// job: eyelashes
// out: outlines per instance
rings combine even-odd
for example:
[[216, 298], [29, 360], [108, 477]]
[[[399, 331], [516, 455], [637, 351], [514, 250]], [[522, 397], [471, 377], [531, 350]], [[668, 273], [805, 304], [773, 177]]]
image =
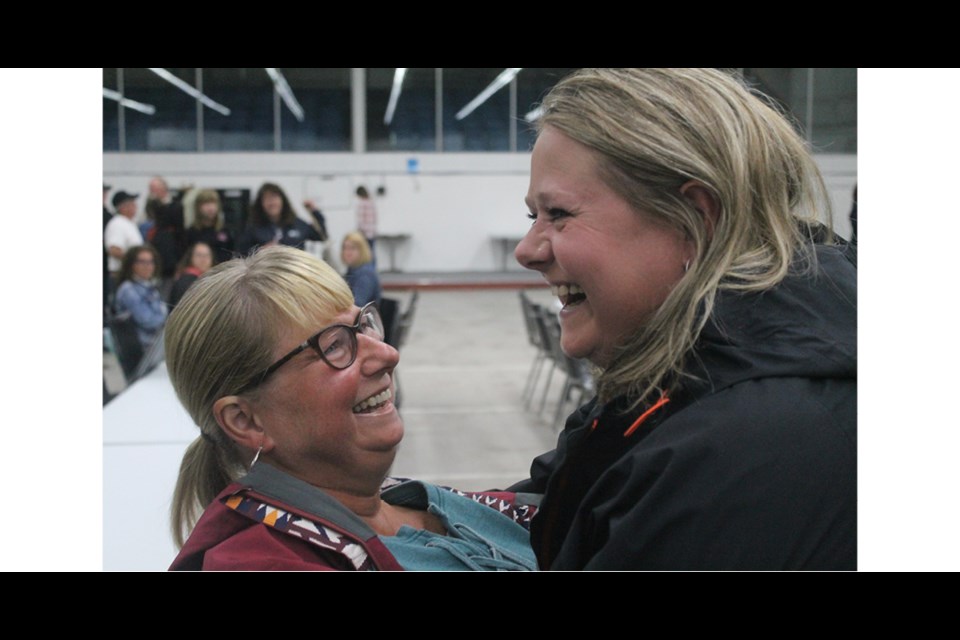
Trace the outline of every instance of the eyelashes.
[[[546, 214], [551, 221], [570, 216], [569, 212], [560, 208], [551, 208], [546, 211]], [[535, 221], [538, 219], [538, 215], [534, 212], [530, 212], [526, 215], [530, 220]]]

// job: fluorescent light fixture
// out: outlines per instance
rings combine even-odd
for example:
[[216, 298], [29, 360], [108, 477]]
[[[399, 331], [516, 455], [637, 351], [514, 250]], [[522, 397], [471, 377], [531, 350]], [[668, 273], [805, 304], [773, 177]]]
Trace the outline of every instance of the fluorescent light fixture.
[[455, 116], [456, 120], [461, 120], [471, 113], [497, 91], [510, 82], [523, 68], [509, 68], [501, 72], [495, 80], [475, 98], [458, 112]]
[[304, 113], [303, 109], [296, 99], [290, 87], [285, 78], [279, 70], [275, 68], [264, 68], [274, 83], [274, 86], [286, 105], [298, 121], [304, 122]]
[[122, 97], [118, 92], [103, 87], [103, 96], [106, 98], [117, 101], [123, 106], [152, 116], [156, 110], [154, 106], [142, 103]]
[[384, 119], [384, 124], [389, 125], [391, 124], [397, 101], [401, 91], [404, 77], [407, 70], [406, 68], [396, 68], [393, 82], [392, 89]]
[[197, 99], [206, 106], [226, 116], [230, 116], [230, 109], [216, 102], [190, 85], [166, 70], [162, 68], [147, 68], [160, 77], [169, 82], [192, 97]]
[[542, 107], [538, 106], [526, 114], [524, 119], [528, 122], [533, 122], [538, 119], [542, 116], [544, 111]]

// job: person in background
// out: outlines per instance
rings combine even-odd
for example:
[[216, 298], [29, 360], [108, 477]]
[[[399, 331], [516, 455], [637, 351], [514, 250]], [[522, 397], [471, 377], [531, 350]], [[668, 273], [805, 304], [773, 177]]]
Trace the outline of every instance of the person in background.
[[167, 305], [163, 302], [156, 280], [160, 258], [155, 248], [150, 245], [141, 245], [128, 250], [124, 256], [115, 301], [116, 312], [118, 316], [130, 314], [136, 326], [138, 339], [146, 352], [163, 327], [167, 316]]
[[348, 268], [344, 276], [353, 293], [355, 302], [359, 307], [373, 301], [379, 305], [382, 294], [381, 285], [377, 271], [372, 259], [370, 248], [362, 233], [356, 231], [348, 234], [343, 238], [341, 253], [341, 262]]
[[[111, 296], [112, 294], [110, 278], [109, 261], [109, 255], [106, 245], [102, 246], [103, 256], [103, 300], [104, 308], [108, 309], [112, 304]], [[113, 217], [113, 213], [107, 208], [107, 198], [111, 188], [108, 184], [103, 184], [103, 227], [102, 231], [105, 235], [107, 225]]]
[[114, 194], [112, 201], [116, 214], [111, 217], [104, 230], [104, 245], [108, 253], [108, 268], [115, 283], [114, 292], [119, 284], [119, 276], [123, 259], [128, 249], [144, 244], [144, 240], [134, 220], [137, 210], [137, 202], [138, 194], [132, 194], [122, 190]]
[[221, 200], [217, 191], [210, 189], [205, 189], [198, 192], [193, 200], [194, 210], [193, 223], [187, 230], [186, 235], [188, 246], [192, 246], [199, 242], [205, 242], [212, 250], [215, 263], [223, 262], [234, 257], [234, 239], [228, 228], [224, 228], [224, 217]]
[[534, 460], [530, 477], [508, 490], [544, 494], [530, 534], [542, 570], [856, 570], [857, 561], [857, 272], [849, 248], [814, 221], [830, 218], [828, 196], [817, 164], [789, 121], [730, 74], [714, 69], [582, 69], [560, 81], [543, 100], [526, 201], [533, 224], [515, 251], [521, 265], [540, 272], [559, 298], [562, 350], [571, 357], [588, 359], [598, 368], [596, 396], [568, 418], [554, 450]]
[[210, 245], [203, 241], [199, 241], [190, 246], [179, 264], [169, 298], [169, 308], [173, 309], [192, 284], [201, 276], [212, 268], [215, 263], [214, 253]]
[[258, 247], [280, 245], [303, 248], [305, 241], [312, 240], [321, 242], [326, 239], [323, 217], [318, 210], [311, 211], [313, 220], [310, 225], [296, 215], [286, 194], [276, 183], [265, 183], [259, 188], [252, 206], [247, 228], [237, 245], [240, 254], [247, 255]]
[[176, 394], [201, 431], [184, 454], [171, 507], [171, 528], [180, 551], [171, 565], [171, 570], [534, 570], [536, 565], [525, 526], [536, 509], [509, 492], [468, 494], [417, 481], [399, 482], [387, 477], [405, 430], [393, 402], [393, 375], [400, 358], [396, 349], [384, 342], [383, 325], [375, 305], [357, 306], [346, 283], [328, 264], [308, 252], [275, 245], [219, 265], [194, 283], [169, 317], [164, 340], [167, 368]]
[[376, 207], [368, 191], [365, 186], [361, 185], [356, 188], [356, 193], [358, 200], [356, 210], [357, 227], [364, 236], [370, 248], [372, 258], [375, 264], [375, 242], [377, 234], [377, 212]]
[[145, 240], [156, 248], [160, 256], [163, 271], [158, 274], [165, 281], [164, 286], [168, 287], [172, 282], [176, 266], [182, 257], [186, 247], [185, 239], [183, 204], [171, 194], [166, 180], [158, 176], [150, 179], [148, 196], [147, 209], [152, 212], [153, 226]]
[[138, 225], [139, 231], [146, 242], [152, 242], [155, 234], [155, 218], [156, 212], [159, 206], [157, 201], [148, 198], [144, 210], [145, 220]]

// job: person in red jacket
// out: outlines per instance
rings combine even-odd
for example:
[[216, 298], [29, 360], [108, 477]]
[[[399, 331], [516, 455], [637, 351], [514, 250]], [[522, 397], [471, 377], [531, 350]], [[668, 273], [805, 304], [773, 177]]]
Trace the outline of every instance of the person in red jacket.
[[172, 504], [172, 533], [181, 549], [171, 570], [533, 570], [537, 568], [526, 527], [536, 509], [510, 493], [467, 494], [417, 481], [398, 481], [387, 477], [405, 429], [392, 400], [399, 353], [384, 341], [383, 325], [374, 303], [358, 308], [347, 284], [329, 265], [305, 251], [276, 245], [215, 267], [192, 285], [171, 314], [165, 332], [166, 365], [177, 395], [201, 431], [184, 455]]

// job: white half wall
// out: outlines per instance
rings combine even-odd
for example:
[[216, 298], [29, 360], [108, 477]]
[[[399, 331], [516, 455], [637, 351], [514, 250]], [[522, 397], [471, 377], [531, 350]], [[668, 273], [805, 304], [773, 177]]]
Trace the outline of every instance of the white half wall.
[[[140, 217], [146, 200], [147, 184], [152, 176], [163, 176], [173, 188], [191, 185], [199, 188], [249, 189], [252, 197], [263, 182], [275, 182], [284, 189], [300, 216], [307, 220], [303, 199], [315, 199], [326, 217], [332, 254], [338, 258], [340, 238], [355, 227], [355, 187], [363, 183], [374, 196], [379, 215], [380, 234], [410, 234], [410, 240], [396, 248], [396, 267], [409, 272], [497, 271], [502, 267], [501, 245], [493, 241], [495, 237], [522, 237], [529, 225], [524, 199], [529, 178], [530, 153], [485, 153], [481, 154], [349, 153], [104, 153], [102, 178], [113, 188], [140, 194]], [[856, 155], [826, 155], [817, 157], [832, 197], [834, 229], [843, 237], [850, 237], [849, 214], [856, 177]], [[382, 267], [390, 262], [385, 246], [377, 246], [378, 262]], [[510, 256], [507, 261], [507, 269], [521, 269]], [[378, 186], [385, 188], [384, 196], [375, 196]]]

